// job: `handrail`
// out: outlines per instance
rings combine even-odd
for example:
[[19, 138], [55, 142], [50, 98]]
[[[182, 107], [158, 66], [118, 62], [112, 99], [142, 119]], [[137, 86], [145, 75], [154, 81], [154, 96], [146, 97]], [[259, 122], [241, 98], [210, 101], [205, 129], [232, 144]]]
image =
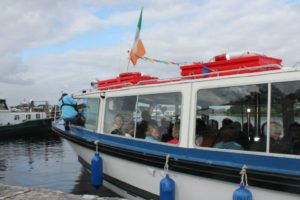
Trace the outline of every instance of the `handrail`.
[[115, 89], [115, 87], [120, 87], [129, 86], [127, 87], [135, 85], [137, 85], [130, 82], [123, 82], [121, 83], [113, 84], [105, 86], [102, 86], [98, 87], [97, 85], [98, 90], [101, 90], [101, 88]]
[[297, 65], [299, 65], [300, 63], [300, 61], [297, 62], [291, 67], [294, 68], [298, 69]]

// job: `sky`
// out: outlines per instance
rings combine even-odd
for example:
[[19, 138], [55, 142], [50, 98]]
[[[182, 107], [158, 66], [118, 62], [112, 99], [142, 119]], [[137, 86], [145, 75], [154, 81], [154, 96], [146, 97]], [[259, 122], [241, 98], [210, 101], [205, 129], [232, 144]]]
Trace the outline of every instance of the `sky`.
[[[97, 79], [102, 80], [116, 77], [120, 73], [125, 72], [128, 61], [128, 51], [132, 46], [141, 7], [143, 7], [143, 18], [140, 36], [145, 47], [147, 57], [168, 61], [179, 62], [206, 62], [216, 55], [228, 52], [236, 52], [247, 51], [258, 52], [272, 57], [283, 58], [283, 67], [291, 67], [300, 60], [300, 0], [228, 0], [224, 1], [216, 0], [139, 0], [133, 1], [119, 0], [1, 0], [0, 5], [0, 97], [6, 99], [9, 106], [16, 105], [24, 100], [49, 101], [51, 105], [56, 103], [62, 92], [75, 93], [83, 89], [90, 88], [90, 81]], [[163, 78], [180, 76], [180, 66], [147, 62], [140, 59], [135, 67], [129, 64], [129, 71], [139, 71], [144, 74], [156, 76]]]

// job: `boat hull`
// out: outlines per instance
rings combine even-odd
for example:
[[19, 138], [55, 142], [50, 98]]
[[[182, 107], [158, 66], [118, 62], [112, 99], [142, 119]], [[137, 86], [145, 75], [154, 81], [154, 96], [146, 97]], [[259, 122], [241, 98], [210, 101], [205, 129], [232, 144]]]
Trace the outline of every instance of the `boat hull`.
[[0, 126], [0, 136], [10, 136], [14, 135], [31, 134], [36, 134], [40, 133], [44, 131], [49, 131], [51, 128], [51, 123], [53, 121], [49, 118], [45, 119], [42, 119], [26, 121], [22, 123], [10, 125]]
[[[124, 197], [130, 199], [159, 199], [159, 190], [160, 180], [164, 178], [165, 174], [164, 170], [160, 168], [152, 167], [118, 158], [113, 157], [105, 154], [100, 154], [103, 160], [104, 185], [111, 190]], [[181, 173], [170, 171], [169, 174], [176, 184], [176, 199], [185, 199], [196, 200], [200, 199], [213, 200], [218, 199], [231, 200], [233, 192], [239, 187], [237, 183], [229, 183], [225, 181], [220, 181], [203, 177], [199, 177]], [[299, 195], [276, 191], [272, 191], [265, 189], [254, 187], [249, 187], [249, 189], [255, 197], [256, 200], [264, 200], [270, 198], [273, 200], [280, 200], [285, 199], [294, 200], [299, 199]], [[77, 154], [80, 162], [89, 170], [90, 168], [90, 162], [94, 153], [92, 150], [85, 148], [74, 143], [70, 142], [71, 145]]]
[[[125, 148], [121, 146], [112, 146], [100, 145], [100, 154], [103, 160], [103, 170], [105, 182], [105, 186], [122, 196], [131, 199], [159, 199], [159, 191], [160, 181], [164, 178], [165, 174], [163, 167], [164, 165], [164, 159], [158, 158], [162, 155], [146, 155], [147, 153], [140, 152], [135, 154], [124, 150]], [[232, 199], [232, 194], [239, 186], [240, 179], [239, 170], [225, 166], [213, 167], [213, 163], [205, 168], [200, 164], [178, 160], [170, 160], [170, 177], [175, 181], [176, 187], [176, 199], [206, 199], [211, 200], [220, 199], [227, 200]], [[299, 177], [295, 176], [280, 176], [273, 174], [267, 176], [262, 173], [255, 176], [262, 176], [261, 179], [273, 177], [279, 180], [258, 181], [259, 177], [253, 177], [256, 172], [251, 172], [248, 176], [251, 182], [257, 186], [248, 187], [256, 200], [270, 199], [277, 200], [286, 199], [295, 200], [300, 198], [298, 187], [299, 181]], [[53, 128], [54, 131], [69, 141], [77, 154], [80, 162], [88, 169], [90, 168], [91, 160], [95, 152], [93, 142], [98, 139], [102, 142], [108, 138], [113, 140], [117, 136], [104, 136], [107, 138], [100, 138], [102, 134], [82, 132], [83, 137], [79, 137], [76, 132], [81, 130], [71, 128], [71, 131], [66, 132], [61, 129]], [[180, 147], [172, 147], [174, 154]], [[294, 184], [296, 185], [288, 190], [288, 186]], [[161, 152], [164, 156], [170, 152]], [[272, 182], [280, 182], [280, 179], [282, 183], [272, 184]], [[89, 134], [89, 138], [84, 138], [87, 134]], [[185, 149], [186, 153], [191, 150]], [[136, 150], [132, 144], [133, 151]], [[180, 166], [180, 162], [185, 163]], [[265, 183], [271, 185], [262, 185]], [[129, 154], [132, 154], [130, 158]]]

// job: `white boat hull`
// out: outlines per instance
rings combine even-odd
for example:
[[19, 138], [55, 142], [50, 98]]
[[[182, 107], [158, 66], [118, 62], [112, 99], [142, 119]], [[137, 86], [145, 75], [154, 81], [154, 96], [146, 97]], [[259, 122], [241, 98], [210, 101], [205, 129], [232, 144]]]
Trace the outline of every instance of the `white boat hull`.
[[[107, 175], [115, 178], [130, 185], [157, 195], [159, 197], [159, 188], [161, 179], [165, 177], [165, 172], [161, 169], [154, 167], [150, 167], [145, 165], [111, 156], [104, 154], [100, 154], [103, 160], [103, 173]], [[171, 178], [175, 181], [176, 187], [175, 193], [176, 199], [180, 199], [199, 200], [199, 199], [212, 200], [220, 199], [225, 200], [232, 200], [232, 193], [239, 187], [239, 183], [233, 183], [202, 177], [170, 171], [169, 173]], [[252, 193], [254, 200], [264, 200], [268, 199], [277, 200], [300, 200], [300, 195], [290, 193], [271, 190], [251, 186], [248, 188]], [[78, 155], [82, 159], [89, 164], [95, 152], [69, 141], [74, 150]], [[129, 193], [125, 190], [116, 186], [110, 182], [104, 181], [104, 185], [111, 190], [128, 199], [137, 200], [142, 198], [138, 197], [133, 194]]]

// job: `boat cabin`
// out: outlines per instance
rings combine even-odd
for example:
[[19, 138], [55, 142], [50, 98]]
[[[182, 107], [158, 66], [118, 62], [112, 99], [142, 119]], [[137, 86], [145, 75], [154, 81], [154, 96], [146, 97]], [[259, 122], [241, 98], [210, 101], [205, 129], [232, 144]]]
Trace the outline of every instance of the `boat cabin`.
[[84, 129], [117, 137], [125, 137], [129, 140], [142, 140], [146, 142], [153, 142], [166, 145], [175, 145], [180, 147], [211, 150], [216, 151], [228, 151], [253, 154], [275, 154], [279, 156], [289, 156], [300, 155], [300, 72], [296, 69], [285, 70], [281, 69], [281, 59], [272, 58], [262, 55], [247, 54], [242, 56], [230, 58], [226, 55], [216, 56], [213, 61], [205, 63], [195, 63], [185, 66], [181, 66], [181, 77], [161, 80], [156, 77], [146, 76], [138, 72], [121, 74], [116, 78], [97, 82], [97, 90], [86, 91], [76, 96], [80, 103], [84, 105], [82, 108], [85, 119]]

